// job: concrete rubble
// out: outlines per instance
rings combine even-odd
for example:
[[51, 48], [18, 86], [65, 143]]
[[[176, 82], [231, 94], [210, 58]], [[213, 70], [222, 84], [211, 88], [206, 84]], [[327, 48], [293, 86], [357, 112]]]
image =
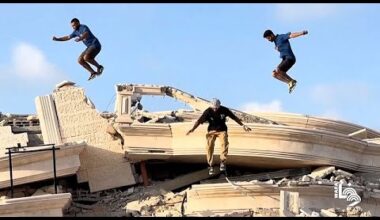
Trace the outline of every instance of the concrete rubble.
[[[209, 177], [204, 154], [204, 132], [207, 125], [202, 125], [191, 137], [184, 135], [210, 102], [170, 86], [138, 84], [119, 84], [115, 86], [116, 93], [115, 108], [113, 112], [99, 112], [84, 90], [68, 80], [56, 85], [52, 94], [36, 97], [35, 102], [37, 114], [0, 114], [0, 216], [130, 217], [268, 217], [363, 217], [380, 216], [380, 132], [351, 123], [289, 113], [248, 113], [231, 108], [254, 132], [246, 133], [237, 125], [228, 121], [230, 144], [228, 163], [228, 175], [220, 172], [216, 163], [214, 175]], [[150, 112], [145, 109], [143, 95], [156, 96], [166, 96], [181, 101], [190, 106], [191, 110], [181, 109], [157, 112]], [[53, 181], [53, 155], [48, 151], [27, 151], [52, 145], [60, 149], [55, 152], [57, 195]], [[11, 164], [8, 155], [8, 151], [13, 151]], [[12, 168], [12, 186], [10, 180], [10, 164]], [[218, 161], [218, 148], [214, 158]]]
[[[232, 210], [228, 210], [228, 207], [223, 211], [205, 209], [204, 211], [195, 213], [186, 213], [186, 209], [189, 205], [189, 200], [186, 199], [187, 195], [195, 185], [194, 184], [183, 190], [178, 192], [167, 191], [160, 188], [161, 181], [155, 181], [149, 187], [137, 186], [121, 190], [117, 189], [97, 193], [97, 198], [95, 203], [91, 205], [81, 205], [79, 197], [73, 197], [73, 201], [65, 216], [97, 216], [152, 217], [210, 216], [217, 217], [230, 217], [278, 216], [284, 216], [280, 214], [281, 206], [271, 208], [259, 207], [250, 209]], [[317, 207], [298, 207], [286, 216], [309, 217], [361, 217], [378, 216], [372, 214], [375, 210], [366, 210], [359, 204], [358, 206], [342, 208], [338, 207], [328, 207], [328, 204], [322, 208], [320, 203]], [[340, 181], [331, 182], [328, 176], [324, 178], [312, 179], [305, 181], [302, 179], [306, 176], [300, 176], [287, 179], [287, 184], [283, 184], [284, 178], [271, 179], [265, 181], [251, 180], [247, 183], [251, 185], [272, 186], [277, 188], [292, 189], [288, 186], [295, 188], [301, 186], [304, 188], [312, 186], [331, 186]], [[380, 194], [372, 190], [369, 185], [373, 186], [373, 183], [357, 177], [353, 173], [344, 177], [346, 181], [352, 180], [352, 185], [355, 189], [372, 192], [376, 194]], [[329, 176], [341, 175], [341, 172], [330, 172]], [[239, 189], [230, 184], [231, 190], [239, 191]], [[208, 184], [204, 183], [204, 185], [214, 185], [218, 183]], [[86, 196], [92, 199], [91, 193]], [[317, 169], [318, 171], [325, 168], [322, 167]], [[236, 182], [237, 185], [243, 182]], [[242, 193], [243, 196], [250, 196]], [[291, 213], [296, 211], [297, 214]], [[82, 198], [82, 202], [86, 199]], [[225, 202], [229, 199], [225, 198]], [[308, 184], [303, 183], [308, 182]]]

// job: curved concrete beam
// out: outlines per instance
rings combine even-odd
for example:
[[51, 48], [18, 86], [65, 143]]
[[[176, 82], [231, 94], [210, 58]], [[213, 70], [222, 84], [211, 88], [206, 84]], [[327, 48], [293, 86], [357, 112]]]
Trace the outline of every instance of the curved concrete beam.
[[[307, 165], [331, 165], [340, 167], [351, 170], [366, 172], [376, 172], [380, 171], [380, 145], [359, 140], [340, 133], [324, 130], [320, 130], [290, 126], [259, 124], [247, 124], [254, 130], [248, 133], [243, 131], [242, 127], [234, 123], [228, 123], [229, 131], [229, 156], [228, 163], [237, 165], [258, 167], [275, 168], [282, 168], [299, 167]], [[162, 159], [185, 162], [206, 163], [205, 156], [205, 146], [206, 142], [205, 137], [207, 125], [202, 125], [194, 132], [190, 135], [185, 135], [188, 129], [192, 127], [192, 123], [173, 123], [165, 129], [161, 131], [167, 134], [171, 129], [172, 137], [166, 136], [165, 144], [158, 142], [156, 138], [164, 138], [159, 134], [147, 135], [143, 133], [139, 136], [136, 131], [133, 137], [140, 136], [138, 141], [133, 141], [132, 136], [129, 135], [131, 130], [139, 130], [142, 126], [138, 124], [121, 129], [124, 133], [127, 147], [126, 150], [128, 159], [135, 160]], [[218, 141], [216, 143], [215, 156], [218, 161], [219, 148]]]

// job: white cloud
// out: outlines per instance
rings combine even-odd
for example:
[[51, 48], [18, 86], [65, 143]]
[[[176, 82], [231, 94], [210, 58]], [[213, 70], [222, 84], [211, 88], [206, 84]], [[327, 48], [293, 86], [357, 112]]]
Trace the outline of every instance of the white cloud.
[[44, 54], [41, 50], [34, 46], [30, 44], [22, 42], [18, 44], [12, 49], [11, 60], [10, 64], [2, 68], [4, 73], [9, 76], [4, 78], [12, 78], [15, 76], [19, 78], [15, 80], [21, 80], [34, 83], [41, 80], [50, 82], [64, 79], [64, 74], [60, 71], [52, 64], [47, 60]]
[[320, 85], [314, 86], [311, 90], [311, 96], [313, 100], [321, 104], [328, 106], [338, 106], [351, 105], [355, 102], [356, 104], [365, 103], [369, 99], [370, 95], [369, 86], [363, 83], [359, 82], [341, 82], [336, 84], [324, 85]]
[[338, 4], [323, 4], [319, 3], [313, 4], [308, 3], [306, 4], [275, 4], [275, 15], [280, 21], [293, 22], [303, 21], [307, 21], [326, 18], [337, 13], [338, 11]]
[[240, 109], [245, 112], [279, 112], [283, 111], [282, 108], [282, 104], [280, 101], [276, 100], [273, 101], [269, 103], [255, 103], [257, 102], [247, 103], [243, 104], [241, 108]]

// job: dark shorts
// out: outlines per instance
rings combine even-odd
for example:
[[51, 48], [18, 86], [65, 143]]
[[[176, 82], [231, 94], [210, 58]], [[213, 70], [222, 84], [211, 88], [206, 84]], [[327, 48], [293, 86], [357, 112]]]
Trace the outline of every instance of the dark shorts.
[[295, 64], [296, 60], [291, 58], [285, 57], [278, 66], [277, 68], [281, 71], [284, 72], [286, 72]]
[[80, 58], [83, 58], [86, 54], [90, 56], [91, 58], [95, 58], [101, 50], [101, 47], [91, 46], [88, 47], [81, 53]]

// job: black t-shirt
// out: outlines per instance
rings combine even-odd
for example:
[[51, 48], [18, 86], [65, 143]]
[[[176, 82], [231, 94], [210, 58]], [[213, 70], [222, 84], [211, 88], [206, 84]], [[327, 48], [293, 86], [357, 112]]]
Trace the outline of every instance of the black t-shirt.
[[210, 107], [204, 111], [202, 115], [198, 120], [199, 123], [202, 124], [207, 121], [208, 121], [209, 125], [208, 127], [208, 131], [214, 130], [215, 131], [227, 131], [227, 127], [225, 122], [227, 116], [236, 121], [237, 122], [241, 120], [235, 116], [229, 109], [223, 106], [221, 106], [216, 110], [218, 111], [215, 111]]

